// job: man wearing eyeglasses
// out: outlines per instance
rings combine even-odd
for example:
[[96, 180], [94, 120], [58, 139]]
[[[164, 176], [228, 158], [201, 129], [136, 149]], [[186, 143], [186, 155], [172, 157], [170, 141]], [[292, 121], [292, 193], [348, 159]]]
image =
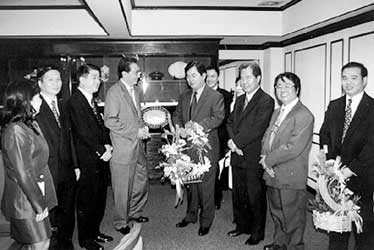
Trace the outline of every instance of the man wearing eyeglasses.
[[267, 187], [267, 194], [270, 213], [274, 224], [274, 228], [273, 243], [264, 247], [264, 250], [304, 250], [304, 245], [303, 238], [306, 222], [306, 188], [308, 169], [308, 157], [312, 142], [314, 118], [311, 112], [300, 102], [299, 97], [301, 86], [299, 77], [295, 74], [290, 72], [285, 72], [275, 77], [274, 85], [276, 96], [281, 105], [279, 109], [275, 110], [271, 119], [269, 126], [264, 135], [260, 162], [265, 170], [264, 177]]
[[264, 235], [266, 214], [266, 202], [264, 184], [262, 178], [263, 168], [259, 165], [261, 146], [261, 140], [270, 120], [274, 107], [274, 100], [260, 88], [260, 84], [262, 79], [261, 70], [257, 63], [241, 64], [239, 70], [241, 86], [245, 93], [239, 97], [236, 102], [233, 110], [228, 119], [227, 126], [229, 137], [228, 146], [231, 151], [231, 161], [233, 181], [233, 188], [232, 192], [234, 221], [237, 227], [228, 233], [229, 236], [234, 237], [244, 234], [251, 234], [245, 244], [250, 245], [256, 245], [264, 239]]
[[149, 138], [148, 127], [145, 126], [141, 118], [141, 109], [140, 104], [142, 97], [142, 90], [136, 85], [141, 74], [136, 58], [128, 57], [123, 57], [118, 64], [118, 76], [120, 80], [108, 90], [105, 100], [104, 119], [105, 125], [110, 131], [110, 135], [113, 146], [113, 156], [110, 163], [112, 186], [114, 193], [114, 202], [116, 212], [114, 218], [114, 225], [117, 231], [126, 236], [130, 231], [129, 220], [141, 223], [148, 222], [148, 218], [141, 215], [148, 198], [148, 190], [149, 184], [143, 140]]
[[[367, 84], [368, 78], [368, 73], [367, 69], [363, 64], [355, 62], [349, 62], [341, 69], [341, 82], [345, 95], [335, 100], [331, 101], [325, 114], [325, 118], [320, 131], [320, 144], [321, 148], [327, 148], [326, 159], [336, 159], [336, 156], [341, 156], [342, 165], [349, 167], [354, 174], [347, 183], [348, 188], [360, 197], [358, 204], [361, 208], [361, 216], [363, 220], [363, 231], [359, 234], [354, 226], [353, 233], [355, 237], [355, 249], [362, 250], [374, 249], [374, 214], [372, 210], [373, 204], [372, 196], [374, 191], [374, 99], [366, 94], [364, 90]], [[329, 250], [344, 250], [348, 249], [348, 243], [351, 232], [338, 233], [334, 232], [329, 232]]]

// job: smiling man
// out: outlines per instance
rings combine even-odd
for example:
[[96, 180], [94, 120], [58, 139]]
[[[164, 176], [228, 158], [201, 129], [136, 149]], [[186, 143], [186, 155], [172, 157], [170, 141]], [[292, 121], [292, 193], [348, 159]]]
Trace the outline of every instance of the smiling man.
[[[341, 156], [342, 164], [350, 168], [356, 174], [350, 178], [347, 184], [349, 189], [362, 198], [358, 202], [361, 207], [361, 215], [363, 219], [363, 233], [357, 234], [355, 227], [353, 230], [356, 242], [356, 249], [365, 250], [373, 249], [374, 243], [374, 214], [372, 210], [373, 202], [372, 197], [374, 190], [374, 103], [374, 99], [367, 95], [364, 90], [367, 84], [368, 78], [368, 73], [366, 68], [363, 64], [355, 62], [350, 62], [343, 66], [341, 74], [341, 78], [342, 88], [345, 94], [341, 97], [335, 100], [331, 101], [325, 114], [325, 118], [320, 131], [320, 148], [328, 148], [327, 159], [334, 159], [338, 156]], [[344, 250], [348, 248], [348, 243], [351, 232], [341, 233], [330, 232], [329, 235], [329, 250]]]
[[267, 194], [270, 213], [273, 220], [274, 226], [273, 244], [265, 246], [263, 250], [305, 250], [303, 238], [306, 222], [306, 188], [308, 169], [308, 157], [312, 142], [314, 118], [311, 112], [300, 102], [299, 97], [301, 87], [300, 78], [295, 74], [290, 72], [286, 72], [278, 75], [275, 79], [274, 85], [276, 96], [281, 104], [280, 108], [274, 111], [270, 124], [265, 133], [262, 144], [261, 160], [260, 162], [265, 170], [264, 177], [267, 187]]

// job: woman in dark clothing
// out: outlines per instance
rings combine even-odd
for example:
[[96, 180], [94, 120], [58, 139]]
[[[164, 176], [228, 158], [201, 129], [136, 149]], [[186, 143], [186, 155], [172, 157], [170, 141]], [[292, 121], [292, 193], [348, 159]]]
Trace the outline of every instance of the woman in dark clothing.
[[11, 232], [11, 237], [16, 241], [9, 249], [32, 249], [41, 250], [48, 249], [49, 245], [49, 239], [51, 235], [51, 228], [48, 216], [48, 210], [57, 205], [57, 201], [52, 179], [47, 163], [49, 154], [47, 144], [42, 134], [36, 121], [34, 120], [40, 108], [41, 100], [37, 86], [30, 82], [16, 82], [9, 85], [6, 90], [4, 96], [4, 107], [1, 118], [2, 132], [2, 146], [5, 171], [5, 185], [3, 197], [2, 208], [4, 214], [10, 222]]

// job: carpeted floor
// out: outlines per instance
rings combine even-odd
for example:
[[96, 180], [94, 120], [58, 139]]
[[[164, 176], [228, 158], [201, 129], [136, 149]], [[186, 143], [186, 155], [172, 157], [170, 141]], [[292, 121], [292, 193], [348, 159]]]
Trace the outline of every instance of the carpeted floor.
[[[262, 250], [263, 246], [272, 242], [272, 236], [273, 228], [271, 218], [267, 216], [265, 240], [258, 245], [251, 247], [243, 244], [249, 236], [242, 235], [236, 238], [227, 237], [227, 232], [233, 229], [232, 218], [232, 214], [231, 191], [225, 191], [221, 209], [216, 211], [216, 216], [209, 234], [203, 237], [198, 236], [197, 232], [199, 227], [198, 223], [189, 225], [185, 228], [176, 228], [175, 224], [183, 218], [186, 210], [186, 201], [178, 208], [174, 208], [175, 194], [175, 189], [172, 189], [169, 184], [161, 185], [159, 181], [152, 180], [150, 187], [150, 194], [148, 203], [143, 214], [151, 219], [148, 223], [142, 224], [141, 233], [144, 244], [144, 249], [149, 250], [249, 250]], [[112, 223], [113, 214], [114, 210], [113, 205], [113, 196], [111, 188], [109, 188], [107, 206], [104, 219], [101, 227], [103, 232], [112, 236], [115, 238], [114, 242], [103, 244], [106, 250], [114, 249], [116, 245], [120, 242], [122, 235], [114, 230]], [[313, 228], [310, 213], [308, 213], [307, 227], [304, 235], [306, 247], [305, 250], [327, 250], [328, 238], [325, 233], [318, 232]], [[83, 249], [77, 245], [77, 235], [75, 231], [73, 242], [77, 250]], [[6, 242], [4, 238], [2, 242], [0, 238], [0, 249], [6, 249]]]

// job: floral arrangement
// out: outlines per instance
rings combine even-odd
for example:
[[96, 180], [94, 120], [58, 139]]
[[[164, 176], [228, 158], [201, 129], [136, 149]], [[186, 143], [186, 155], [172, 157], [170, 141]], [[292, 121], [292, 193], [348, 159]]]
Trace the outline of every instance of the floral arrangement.
[[317, 193], [315, 199], [309, 201], [309, 205], [313, 212], [313, 221], [316, 228], [323, 229], [327, 231], [344, 232], [352, 230], [352, 222], [355, 223], [358, 233], [362, 232], [362, 219], [359, 213], [360, 208], [357, 204], [359, 197], [353, 194], [353, 192], [346, 187], [346, 182], [352, 175], [356, 175], [347, 167], [342, 165], [339, 155], [335, 160], [326, 160], [325, 151], [321, 150], [318, 156], [318, 161], [312, 165], [317, 176]]
[[[201, 182], [205, 172], [209, 171], [211, 164], [207, 156], [204, 155], [210, 147], [208, 140], [208, 135], [203, 131], [203, 127], [197, 123], [191, 121], [187, 122], [184, 128], [177, 126], [174, 128], [169, 118], [168, 117], [170, 131], [165, 129], [162, 137], [166, 139], [167, 144], [163, 145], [160, 151], [165, 156], [166, 160], [160, 163], [158, 167], [163, 168], [164, 174], [164, 178], [170, 179], [171, 184], [176, 185], [176, 208], [183, 200], [183, 188], [184, 184]], [[194, 154], [197, 154], [198, 161], [196, 162], [190, 157]]]

